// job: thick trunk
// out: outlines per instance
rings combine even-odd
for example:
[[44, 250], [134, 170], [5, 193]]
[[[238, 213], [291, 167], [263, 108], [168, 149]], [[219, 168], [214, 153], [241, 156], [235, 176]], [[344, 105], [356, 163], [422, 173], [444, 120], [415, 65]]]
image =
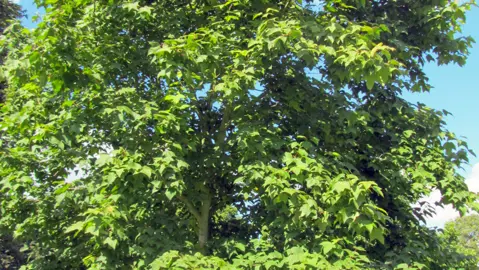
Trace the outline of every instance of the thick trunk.
[[200, 213], [200, 217], [198, 221], [198, 243], [201, 253], [205, 254], [207, 253], [206, 246], [208, 241], [209, 233], [209, 219], [211, 202], [211, 198], [208, 198], [204, 200], [203, 199]]
[[195, 218], [197, 220], [198, 230], [198, 248], [201, 253], [206, 254], [207, 252], [207, 244], [209, 236], [209, 227], [210, 211], [212, 200], [212, 198], [208, 191], [208, 194], [201, 202], [201, 206], [199, 210], [185, 197], [180, 195], [178, 197], [186, 206], [190, 212]]

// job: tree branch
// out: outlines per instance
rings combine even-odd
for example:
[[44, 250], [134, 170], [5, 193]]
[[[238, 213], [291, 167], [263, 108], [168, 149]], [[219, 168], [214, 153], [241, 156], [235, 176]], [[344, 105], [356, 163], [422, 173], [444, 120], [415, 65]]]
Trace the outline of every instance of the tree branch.
[[178, 196], [178, 197], [180, 201], [181, 201], [185, 204], [187, 208], [194, 217], [196, 218], [199, 223], [201, 219], [201, 215], [200, 213], [189, 200], [185, 197], [181, 195]]
[[202, 199], [201, 212], [201, 217], [199, 221], [198, 222], [198, 240], [199, 248], [202, 254], [207, 255], [207, 250], [206, 248], [209, 236], [209, 223], [211, 206], [212, 198], [210, 194], [207, 194], [207, 196], [203, 201]]
[[232, 110], [232, 105], [225, 104], [224, 112], [220, 126], [218, 130], [218, 132], [216, 140], [218, 143], [218, 145], [222, 146], [224, 143], [226, 136], [227, 130], [227, 126], [230, 119], [230, 115]]

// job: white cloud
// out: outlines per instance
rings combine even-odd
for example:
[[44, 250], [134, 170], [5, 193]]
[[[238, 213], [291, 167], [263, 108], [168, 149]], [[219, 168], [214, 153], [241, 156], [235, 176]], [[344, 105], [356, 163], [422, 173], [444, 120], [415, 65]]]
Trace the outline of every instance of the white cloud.
[[[443, 208], [439, 207], [435, 207], [436, 211], [436, 215], [432, 217], [426, 219], [427, 223], [427, 226], [432, 227], [443, 227], [446, 221], [450, 221], [458, 217], [459, 217], [459, 213], [455, 210], [449, 204]], [[473, 166], [473, 167], [470, 175], [466, 178], [466, 183], [468, 186], [470, 191], [479, 192], [479, 162]], [[433, 205], [441, 199], [440, 191], [436, 190], [429, 195], [425, 200], [426, 201]]]
[[471, 174], [467, 179], [466, 182], [468, 185], [470, 190], [474, 192], [479, 192], [479, 163], [478, 163], [473, 166]]
[[69, 170], [69, 174], [65, 180], [66, 183], [70, 183], [76, 180], [77, 180], [81, 179], [87, 175], [87, 174], [84, 169], [83, 171], [80, 167], [76, 166], [73, 170]]
[[[66, 179], [65, 178], [65, 182], [70, 183], [74, 181], [79, 180], [89, 175], [90, 166], [83, 164], [81, 167], [78, 163], [73, 169], [68, 170], [68, 175]], [[100, 145], [102, 150], [99, 154], [94, 154], [93, 157], [98, 158], [100, 153], [104, 153], [108, 154], [112, 157], [112, 151], [114, 151], [113, 147], [109, 144], [104, 144]]]
[[20, 3], [20, 0], [9, 0], [12, 2], [18, 4]]

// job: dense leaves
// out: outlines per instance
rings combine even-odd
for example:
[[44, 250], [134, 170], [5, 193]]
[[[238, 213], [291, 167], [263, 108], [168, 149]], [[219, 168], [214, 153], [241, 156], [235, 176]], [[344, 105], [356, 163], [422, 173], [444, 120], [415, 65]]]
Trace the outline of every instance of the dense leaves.
[[451, 204], [464, 214], [476, 199], [456, 171], [467, 159], [468, 145], [444, 129], [443, 112], [402, 100], [401, 91], [430, 91], [430, 86], [422, 69], [425, 62], [464, 64], [473, 39], [459, 35], [461, 25], [471, 4], [448, 1], [291, 1], [206, 0], [190, 1], [38, 1], [47, 11], [44, 19], [32, 32], [14, 24], [3, 43], [11, 51], [2, 71], [9, 83], [6, 104], [2, 107], [0, 173], [2, 224], [14, 229], [17, 237], [29, 245], [30, 258], [26, 269], [229, 269], [442, 269], [461, 266], [462, 255], [444, 245], [434, 232], [420, 225], [431, 209], [419, 199], [436, 189], [442, 191], [442, 204]]
[[[0, 36], [2, 35], [4, 30], [8, 25], [10, 21], [21, 16], [22, 14], [21, 7], [17, 4], [13, 3], [8, 0], [0, 0]], [[0, 76], [0, 104], [4, 99], [3, 89], [6, 87], [3, 78], [2, 80]], [[0, 47], [0, 65], [2, 65], [7, 52]]]
[[[0, 268], [9, 269], [17, 269], [21, 264], [23, 260], [23, 255], [20, 251], [21, 245], [13, 240], [11, 231], [4, 228], [5, 227], [0, 226]], [[0, 0], [0, 36], [2, 35], [4, 30], [8, 25], [10, 21], [21, 16], [22, 14], [21, 9], [19, 5], [6, 0]], [[4, 80], [0, 77], [0, 103], [3, 103], [4, 99], [4, 90], [6, 87]], [[0, 47], [0, 65], [2, 65], [5, 57], [6, 57], [7, 51]], [[1, 194], [0, 199], [2, 199]]]
[[449, 243], [450, 247], [457, 249], [459, 252], [469, 256], [469, 260], [471, 260], [471, 265], [477, 266], [479, 259], [479, 215], [471, 215], [467, 216], [461, 217], [446, 223], [441, 235], [442, 238]]
[[17, 18], [21, 16], [22, 14], [21, 8], [19, 5], [7, 0], [3, 0], [1, 1], [0, 2], [0, 33], [3, 33], [4, 29], [9, 25], [9, 21]]

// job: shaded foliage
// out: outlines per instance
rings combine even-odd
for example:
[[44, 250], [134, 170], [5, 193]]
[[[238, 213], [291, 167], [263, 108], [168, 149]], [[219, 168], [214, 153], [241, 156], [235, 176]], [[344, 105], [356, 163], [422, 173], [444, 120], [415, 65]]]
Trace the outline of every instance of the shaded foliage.
[[[3, 32], [8, 25], [9, 21], [18, 18], [22, 15], [21, 7], [17, 4], [13, 3], [8, 0], [0, 0], [0, 37]], [[0, 76], [0, 103], [4, 102], [4, 97], [3, 90], [6, 86]], [[3, 60], [6, 55], [6, 50], [0, 49], [0, 65], [3, 65]]]
[[[12, 239], [11, 232], [0, 227], [0, 268], [5, 269], [15, 269], [19, 268], [22, 263], [24, 259], [23, 254], [19, 251], [21, 246]], [[3, 34], [3, 32], [8, 25], [9, 21], [18, 18], [22, 15], [21, 7], [18, 5], [7, 0], [0, 0], [0, 39]], [[4, 90], [6, 86], [5, 82], [1, 79], [2, 77], [0, 75], [0, 104], [4, 102]], [[4, 48], [0, 48], [0, 65], [3, 65], [4, 58], [6, 57], [7, 52]], [[1, 195], [0, 199], [2, 199]]]
[[[470, 257], [469, 260], [471, 260], [473, 265], [479, 265], [479, 216], [476, 214], [472, 215], [460, 217], [452, 221], [446, 223], [443, 231], [442, 232], [441, 237], [448, 243], [451, 248], [454, 248], [460, 252]], [[473, 269], [479, 269], [477, 267]]]

